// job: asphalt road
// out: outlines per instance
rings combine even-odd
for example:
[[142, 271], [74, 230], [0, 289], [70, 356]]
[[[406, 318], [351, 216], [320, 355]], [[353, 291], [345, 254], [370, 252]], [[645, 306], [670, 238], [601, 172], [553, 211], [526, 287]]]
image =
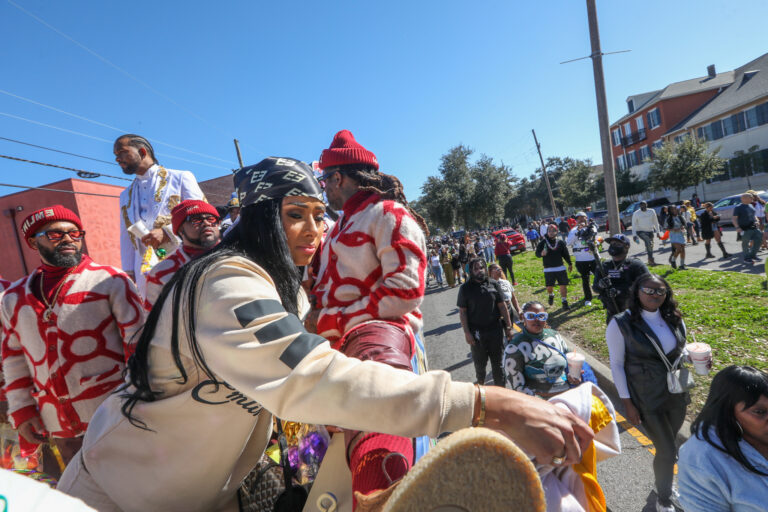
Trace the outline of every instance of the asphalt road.
[[[635, 430], [633, 434], [620, 425], [621, 434], [622, 454], [598, 465], [598, 479], [604, 491], [609, 510], [613, 512], [655, 512], [656, 498], [653, 479], [651, 446], [644, 446], [641, 441], [648, 443], [647, 439], [638, 439], [639, 433]], [[424, 317], [424, 334], [429, 368], [449, 371], [455, 380], [474, 382], [475, 376], [469, 348], [462, 333], [456, 302], [459, 287], [438, 289], [433, 286], [427, 290], [422, 309]], [[620, 401], [615, 397], [611, 397], [619, 413], [623, 414]], [[492, 384], [489, 368], [488, 375], [488, 383]]]

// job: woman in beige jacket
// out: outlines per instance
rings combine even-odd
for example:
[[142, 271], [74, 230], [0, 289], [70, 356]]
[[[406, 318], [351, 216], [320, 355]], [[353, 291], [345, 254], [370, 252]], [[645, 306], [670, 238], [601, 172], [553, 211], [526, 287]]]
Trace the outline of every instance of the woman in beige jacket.
[[309, 310], [297, 267], [308, 264], [319, 244], [325, 210], [319, 186], [307, 164], [288, 158], [270, 158], [237, 172], [235, 181], [242, 207], [240, 220], [218, 247], [181, 268], [163, 290], [149, 316], [129, 366], [128, 383], [121, 394], [114, 394], [99, 407], [89, 426], [82, 449], [61, 479], [59, 488], [101, 511], [186, 511], [237, 510], [237, 491], [241, 482], [258, 461], [270, 438], [273, 415], [296, 421], [383, 432], [409, 437], [438, 434], [482, 423], [507, 433], [529, 454], [552, 463], [575, 463], [581, 459], [581, 449], [593, 439], [591, 429], [574, 415], [535, 398], [501, 388], [481, 389], [470, 383], [453, 382], [447, 372], [435, 371], [421, 376], [374, 362], [353, 359], [331, 349], [327, 341], [305, 331], [300, 320]]

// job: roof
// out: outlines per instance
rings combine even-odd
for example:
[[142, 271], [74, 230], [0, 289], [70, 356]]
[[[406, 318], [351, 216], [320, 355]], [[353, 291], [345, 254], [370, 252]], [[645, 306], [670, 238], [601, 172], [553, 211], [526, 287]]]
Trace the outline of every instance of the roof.
[[734, 80], [730, 86], [700, 108], [672, 129], [668, 133], [702, 124], [725, 113], [764, 97], [768, 96], [768, 52], [754, 60], [734, 70]]
[[[628, 114], [611, 124], [614, 125], [637, 115], [638, 111], [646, 108], [660, 101], [673, 98], [689, 95], [714, 89], [719, 89], [734, 83], [734, 79], [735, 71], [726, 71], [728, 72], [719, 73], [712, 77], [706, 76], [673, 83], [668, 85], [662, 90], [649, 92], [628, 97], [627, 100], [634, 99], [636, 104], [633, 112]], [[643, 104], [638, 104], [640, 100], [645, 100]]]

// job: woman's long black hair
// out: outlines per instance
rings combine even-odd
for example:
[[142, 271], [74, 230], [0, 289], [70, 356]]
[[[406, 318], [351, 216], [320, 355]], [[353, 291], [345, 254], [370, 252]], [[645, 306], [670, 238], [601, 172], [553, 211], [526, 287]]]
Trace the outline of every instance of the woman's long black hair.
[[217, 246], [198, 258], [192, 260], [180, 268], [163, 288], [148, 317], [133, 354], [127, 363], [128, 383], [119, 388], [125, 401], [122, 406], [122, 412], [134, 426], [147, 429], [146, 423], [132, 416], [132, 411], [139, 401], [151, 402], [155, 400], [158, 393], [150, 388], [149, 351], [165, 301], [172, 295], [172, 318], [171, 351], [183, 383], [187, 383], [188, 377], [181, 360], [179, 344], [179, 325], [182, 318], [189, 348], [195, 363], [210, 380], [216, 381], [216, 377], [207, 365], [196, 339], [196, 324], [198, 283], [212, 266], [224, 258], [239, 256], [249, 259], [264, 269], [272, 278], [284, 308], [287, 312], [298, 315], [297, 299], [301, 283], [301, 276], [291, 256], [281, 219], [281, 198], [264, 201], [242, 208], [239, 221]]
[[631, 321], [636, 322], [642, 321], [641, 313], [642, 307], [638, 295], [643, 284], [649, 281], [655, 281], [664, 285], [667, 289], [667, 293], [664, 301], [659, 308], [662, 317], [666, 323], [675, 327], [681, 326], [682, 318], [682, 313], [678, 308], [677, 302], [674, 298], [674, 294], [672, 289], [668, 282], [661, 276], [654, 274], [643, 274], [637, 278], [630, 288], [630, 294], [629, 309], [631, 313]]
[[[736, 419], [734, 412], [737, 404], [743, 403], [745, 408], [751, 407], [763, 396], [768, 397], [768, 374], [750, 366], [730, 366], [720, 371], [713, 379], [706, 402], [691, 426], [691, 434], [703, 439], [718, 450], [736, 459], [746, 470], [768, 478], [768, 473], [764, 473], [752, 465], [742, 452], [739, 443], [742, 437], [742, 430]], [[712, 439], [712, 427], [721, 444]]]

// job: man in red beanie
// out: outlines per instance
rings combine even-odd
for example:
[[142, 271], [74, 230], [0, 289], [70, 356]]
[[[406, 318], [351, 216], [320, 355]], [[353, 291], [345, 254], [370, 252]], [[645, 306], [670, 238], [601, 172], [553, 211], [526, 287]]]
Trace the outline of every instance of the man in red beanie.
[[[316, 308], [308, 323], [310, 330], [316, 319], [316, 332], [331, 342], [333, 347], [351, 357], [374, 360], [419, 373], [426, 370], [424, 347], [417, 335], [422, 326], [422, 316], [418, 308], [424, 297], [426, 260], [426, 226], [422, 218], [410, 210], [398, 178], [380, 172], [376, 156], [357, 142], [349, 131], [343, 130], [336, 134], [330, 147], [322, 152], [319, 164], [328, 202], [333, 210], [343, 210], [343, 214], [326, 236], [322, 246], [312, 292]], [[399, 479], [428, 448], [429, 439], [413, 439], [368, 432], [346, 432], [347, 452], [353, 479], [352, 485], [358, 501], [372, 498], [374, 492], [390, 487], [388, 482]], [[398, 453], [404, 457], [387, 457], [391, 453]], [[386, 473], [381, 469], [386, 459]]]
[[147, 312], [151, 309], [161, 292], [163, 287], [185, 263], [215, 246], [220, 242], [220, 217], [215, 207], [204, 201], [198, 200], [186, 200], [178, 204], [171, 212], [173, 233], [182, 239], [182, 245], [168, 257], [154, 266], [147, 276], [146, 293], [144, 305]]
[[130, 345], [143, 324], [144, 312], [135, 285], [125, 273], [113, 267], [98, 264], [82, 253], [85, 232], [78, 215], [59, 204], [34, 212], [24, 220], [21, 230], [29, 246], [40, 254], [42, 264], [28, 276], [10, 285], [0, 300], [0, 321], [4, 329], [0, 346], [9, 416], [12, 424], [19, 432], [23, 448], [49, 441], [58, 448], [65, 462], [69, 462], [79, 449], [88, 424], [97, 407], [122, 380], [122, 372], [131, 353]]

